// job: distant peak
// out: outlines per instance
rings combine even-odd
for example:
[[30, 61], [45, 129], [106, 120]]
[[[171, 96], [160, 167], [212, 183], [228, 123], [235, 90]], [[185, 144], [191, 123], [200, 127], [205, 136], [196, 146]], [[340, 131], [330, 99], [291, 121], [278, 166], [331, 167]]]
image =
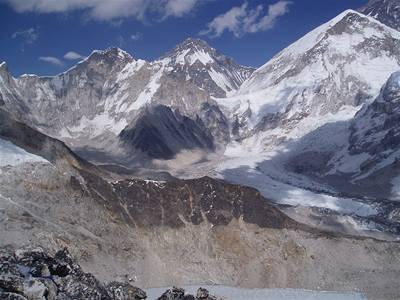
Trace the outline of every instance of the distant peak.
[[216, 51], [205, 41], [200, 39], [194, 38], [188, 38], [182, 42], [175, 47], [172, 51], [173, 52], [178, 52], [183, 50], [187, 50], [200, 51], [202, 50], [206, 52], [211, 52]]
[[7, 69], [8, 67], [6, 62], [4, 61], [0, 63], [0, 69]]
[[0, 63], [0, 72], [4, 73], [2, 74], [6, 73], [6, 74], [10, 73], [8, 67], [7, 63], [4, 61]]
[[127, 52], [117, 47], [110, 47], [104, 50], [95, 50], [90, 54], [88, 58], [89, 60], [94, 58], [95, 59], [101, 57], [101, 58], [106, 57], [114, 59], [125, 60], [133, 60], [133, 57]]
[[197, 46], [210, 47], [208, 43], [202, 39], [189, 37], [190, 38], [185, 39], [181, 44], [178, 45], [185, 46]]

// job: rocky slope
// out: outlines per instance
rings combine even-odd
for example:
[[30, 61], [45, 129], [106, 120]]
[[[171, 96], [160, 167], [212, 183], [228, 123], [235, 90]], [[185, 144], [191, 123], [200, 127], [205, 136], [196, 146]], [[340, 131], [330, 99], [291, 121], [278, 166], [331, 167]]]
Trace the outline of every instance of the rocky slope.
[[395, 29], [400, 30], [400, 0], [370, 0], [366, 5], [359, 9], [360, 12], [364, 14], [372, 17], [376, 19], [382, 23]]
[[[20, 249], [13, 251], [10, 247], [0, 248], [0, 295], [3, 299], [28, 300], [85, 299], [120, 300], [139, 300], [147, 298], [146, 292], [127, 283], [113, 281], [106, 284], [102, 283], [91, 274], [83, 271], [80, 265], [76, 263], [66, 248], [58, 251], [52, 256], [45, 252], [42, 248], [28, 249]], [[157, 299], [162, 300], [218, 300], [213, 296], [205, 288], [199, 288], [195, 296], [185, 293], [184, 289], [174, 287], [166, 291]]]

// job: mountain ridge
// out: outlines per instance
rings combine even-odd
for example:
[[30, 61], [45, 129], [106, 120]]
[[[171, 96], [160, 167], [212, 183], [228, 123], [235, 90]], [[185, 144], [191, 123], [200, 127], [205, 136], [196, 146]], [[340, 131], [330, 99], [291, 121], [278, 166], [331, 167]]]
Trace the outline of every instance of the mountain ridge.
[[[3, 77], [7, 78], [0, 87], [0, 93], [6, 108], [23, 121], [52, 136], [59, 137], [74, 149], [83, 148], [92, 148], [96, 151], [121, 152], [118, 134], [136, 118], [134, 117], [148, 106], [162, 105], [178, 110], [184, 115], [195, 120], [198, 114], [202, 114], [201, 107], [206, 103], [212, 104], [214, 92], [223, 97], [227, 91], [238, 87], [246, 76], [250, 75], [252, 69], [235, 64], [232, 59], [220, 54], [203, 41], [188, 39], [169, 52], [174, 53], [183, 45], [195, 55], [200, 52], [207, 56], [209, 60], [201, 62], [202, 56], [194, 61], [185, 63], [178, 62], [167, 56], [152, 62], [134, 59], [130, 54], [119, 48], [112, 47], [104, 50], [97, 50], [71, 68], [55, 76], [47, 76], [23, 75], [15, 79], [3, 65]], [[223, 83], [223, 89], [219, 86]]]

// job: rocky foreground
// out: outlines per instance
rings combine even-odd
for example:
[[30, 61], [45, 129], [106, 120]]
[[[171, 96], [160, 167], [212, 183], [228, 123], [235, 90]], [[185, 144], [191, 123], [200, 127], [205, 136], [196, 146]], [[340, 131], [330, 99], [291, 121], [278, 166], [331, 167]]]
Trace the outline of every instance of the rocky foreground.
[[[53, 257], [40, 248], [36, 248], [32, 250], [21, 250], [13, 251], [9, 248], [2, 248], [0, 251], [0, 298], [11, 300], [44, 300], [79, 299], [126, 300], [138, 300], [147, 298], [146, 292], [126, 282], [121, 282], [113, 281], [106, 284], [101, 283], [95, 276], [89, 273], [85, 273], [80, 266], [73, 259], [67, 249], [59, 250]], [[197, 299], [210, 300], [216, 300], [217, 298], [210, 295], [206, 289], [200, 288], [198, 290], [196, 296], [185, 294], [185, 289], [174, 287], [161, 295], [157, 300], [193, 300]]]

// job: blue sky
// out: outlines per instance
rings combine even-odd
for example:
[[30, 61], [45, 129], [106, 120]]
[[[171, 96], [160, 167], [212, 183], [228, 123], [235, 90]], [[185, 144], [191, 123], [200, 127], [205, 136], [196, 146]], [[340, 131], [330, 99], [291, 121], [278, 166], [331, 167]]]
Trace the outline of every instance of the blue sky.
[[69, 59], [64, 58], [65, 54], [72, 51], [83, 56], [90, 54], [95, 49], [104, 49], [110, 46], [117, 46], [127, 51], [136, 58], [152, 60], [160, 56], [188, 37], [200, 37], [223, 53], [232, 57], [241, 64], [257, 67], [263, 64], [276, 53], [319, 25], [329, 20], [348, 8], [357, 8], [368, 2], [364, 0], [293, 0], [289, 1], [267, 0], [91, 0], [0, 0], [0, 61], [6, 61], [13, 75], [18, 76], [24, 73], [35, 73], [41, 75], [55, 75], [77, 63], [78, 57], [70, 53]]

